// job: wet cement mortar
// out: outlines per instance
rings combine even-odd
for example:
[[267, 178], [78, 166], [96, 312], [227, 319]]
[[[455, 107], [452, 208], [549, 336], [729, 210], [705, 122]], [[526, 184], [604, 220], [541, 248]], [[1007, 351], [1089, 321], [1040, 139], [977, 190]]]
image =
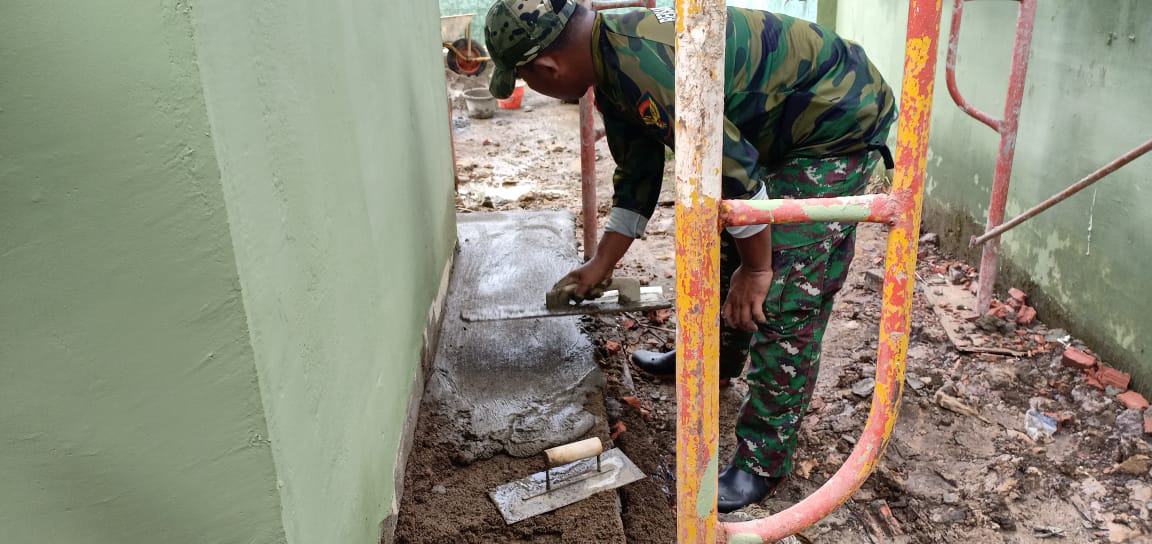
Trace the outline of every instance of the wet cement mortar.
[[[1077, 340], [1037, 322], [988, 335], [987, 341], [1029, 353], [1020, 357], [960, 353], [953, 347], [924, 296], [916, 293], [906, 384], [899, 420], [886, 453], [874, 474], [850, 500], [803, 535], [812, 541], [836, 543], [906, 542], [913, 543], [1149, 542], [1152, 483], [1146, 464], [1131, 462], [1151, 453], [1139, 410], [1127, 410], [1113, 395], [1087, 385], [1079, 373], [1060, 365], [1060, 351]], [[624, 429], [614, 441], [649, 477], [613, 493], [609, 493], [507, 528], [482, 490], [532, 472], [525, 460], [498, 456], [466, 466], [453, 465], [450, 447], [425, 440], [436, 421], [422, 412], [414, 450], [408, 464], [397, 542], [674, 542], [675, 391], [673, 385], [629, 366], [627, 354], [636, 349], [670, 350], [674, 344], [675, 315], [620, 315], [583, 319], [607, 382], [601, 405], [588, 408], [600, 417], [590, 433], [607, 439], [609, 431]], [[874, 371], [881, 297], [865, 273], [882, 267], [886, 235], [885, 228], [866, 224], [859, 229], [857, 255], [828, 327], [815, 397], [802, 426], [795, 473], [772, 499], [721, 518], [737, 522], [782, 510], [819, 488], [847, 458], [868, 414], [867, 381]], [[454, 112], [459, 181], [457, 204], [461, 214], [497, 210], [569, 210], [579, 219], [579, 146], [576, 107], [529, 92], [523, 110], [501, 111], [491, 120], [470, 120], [461, 108]], [[646, 239], [635, 244], [616, 274], [640, 277], [672, 294], [674, 279], [671, 183], [666, 183], [659, 207], [648, 228]], [[747, 386], [739, 379], [720, 394], [721, 459], [733, 452], [733, 420]], [[1071, 417], [1052, 437], [1035, 441], [1026, 436], [1025, 415], [1030, 406]], [[943, 281], [947, 268], [961, 267], [929, 243], [923, 245], [918, 268], [919, 283]], [[601, 223], [609, 208], [613, 164], [604, 141], [597, 143], [598, 200]], [[618, 506], [623, 525], [621, 537], [611, 519], [595, 514]], [[449, 75], [450, 94], [476, 84]]]

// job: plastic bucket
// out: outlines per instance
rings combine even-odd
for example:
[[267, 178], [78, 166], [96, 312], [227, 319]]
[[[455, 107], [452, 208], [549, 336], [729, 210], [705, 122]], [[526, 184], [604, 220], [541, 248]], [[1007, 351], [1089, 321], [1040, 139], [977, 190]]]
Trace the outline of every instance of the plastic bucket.
[[518, 81], [512, 94], [512, 95], [505, 99], [498, 99], [498, 104], [501, 109], [519, 109], [521, 106], [524, 94], [524, 83]]
[[463, 93], [469, 116], [478, 119], [485, 119], [493, 117], [496, 109], [496, 100], [486, 88], [476, 88], [468, 90]]

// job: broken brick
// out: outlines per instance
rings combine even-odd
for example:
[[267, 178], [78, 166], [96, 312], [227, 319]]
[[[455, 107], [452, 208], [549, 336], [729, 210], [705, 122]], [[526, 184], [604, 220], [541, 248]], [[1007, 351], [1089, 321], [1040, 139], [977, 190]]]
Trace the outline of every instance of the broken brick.
[[1148, 402], [1140, 393], [1133, 391], [1129, 391], [1120, 394], [1115, 397], [1129, 409], [1143, 409], [1149, 406]]
[[1101, 364], [1096, 373], [1096, 377], [1100, 382], [1106, 386], [1111, 386], [1121, 390], [1127, 390], [1131, 379], [1130, 374], [1123, 372], [1105, 365]]
[[1067, 348], [1062, 355], [1062, 365], [1071, 368], [1076, 368], [1084, 370], [1090, 370], [1094, 368], [1096, 364], [1096, 359], [1095, 357], [1075, 348]]
[[1032, 306], [1022, 305], [1018, 311], [1016, 322], [1022, 325], [1027, 325], [1033, 322], [1037, 316], [1037, 312]]
[[616, 353], [622, 350], [622, 346], [619, 342], [612, 340], [606, 340], [604, 343], [605, 350], [609, 353]]
[[1104, 390], [1105, 388], [1104, 384], [1099, 381], [1094, 373], [1085, 370], [1084, 378], [1085, 382], [1089, 385], [1095, 387], [1099, 389]]
[[1022, 290], [1015, 288], [1011, 288], [1008, 292], [1009, 296], [1013, 299], [1022, 304], [1027, 300], [1027, 296]]

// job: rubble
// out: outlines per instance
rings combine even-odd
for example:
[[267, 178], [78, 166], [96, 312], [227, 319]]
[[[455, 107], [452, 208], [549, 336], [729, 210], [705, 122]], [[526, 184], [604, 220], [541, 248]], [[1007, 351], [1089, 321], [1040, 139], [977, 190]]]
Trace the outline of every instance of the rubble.
[[1062, 364], [1067, 367], [1083, 370], [1092, 370], [1096, 365], [1096, 358], [1078, 349], [1072, 348], [1068, 348], [1063, 352], [1062, 359]]
[[1147, 408], [1149, 406], [1149, 402], [1139, 393], [1135, 391], [1127, 391], [1116, 396], [1117, 399], [1129, 409], [1134, 410], [1139, 410]]

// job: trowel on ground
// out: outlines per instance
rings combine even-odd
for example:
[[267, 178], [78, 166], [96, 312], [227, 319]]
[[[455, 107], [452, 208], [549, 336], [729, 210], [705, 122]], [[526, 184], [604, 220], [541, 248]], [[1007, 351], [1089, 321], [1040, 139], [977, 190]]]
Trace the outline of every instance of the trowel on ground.
[[642, 286], [637, 278], [614, 278], [596, 287], [596, 292], [603, 292], [602, 296], [579, 303], [572, 303], [570, 292], [562, 288], [555, 288], [547, 293], [544, 304], [490, 306], [462, 310], [461, 317], [464, 321], [471, 322], [521, 319], [630, 312], [642, 312], [670, 308], [672, 304], [663, 298], [663, 289], [658, 286]]
[[488, 494], [497, 507], [506, 523], [510, 525], [537, 515], [552, 511], [587, 498], [599, 492], [615, 489], [644, 478], [645, 474], [620, 450], [616, 448], [605, 451], [599, 437], [585, 440], [552, 448], [544, 451], [545, 471], [490, 489]]

